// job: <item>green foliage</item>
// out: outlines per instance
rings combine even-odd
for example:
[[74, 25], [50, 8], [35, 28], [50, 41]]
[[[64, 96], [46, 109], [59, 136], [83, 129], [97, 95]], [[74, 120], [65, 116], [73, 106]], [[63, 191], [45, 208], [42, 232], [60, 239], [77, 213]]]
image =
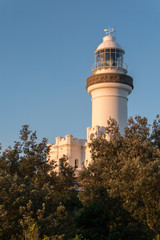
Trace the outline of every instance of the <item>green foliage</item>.
[[[49, 150], [47, 146], [47, 140], [43, 139], [40, 143], [37, 143], [36, 133], [30, 131], [26, 124], [20, 132], [20, 141], [14, 144], [13, 148], [10, 147], [3, 152], [0, 157], [0, 239], [28, 239], [42, 239], [46, 236], [50, 239], [71, 239], [75, 234], [74, 224], [73, 220], [74, 216], [74, 210], [76, 207], [76, 203], [71, 210], [70, 204], [78, 200], [74, 185], [75, 182], [73, 169], [68, 165], [66, 157], [63, 158], [64, 166], [59, 176], [54, 170], [55, 166], [54, 162], [51, 163], [47, 158]], [[69, 230], [71, 225], [73, 225], [73, 229]]]
[[159, 234], [154, 238], [152, 239], [154, 240], [160, 240], [160, 234]]
[[81, 234], [79, 235], [76, 234], [75, 238], [72, 240], [87, 240], [85, 239], [84, 239], [82, 235]]
[[25, 240], [39, 240], [39, 236], [37, 223], [36, 223], [34, 219], [33, 219], [29, 216], [25, 216], [24, 215], [23, 220], [20, 221], [20, 225], [22, 226], [23, 230], [23, 235], [25, 238]]
[[74, 169], [68, 164], [68, 160], [66, 156], [60, 159], [60, 173], [55, 172], [55, 163], [50, 161], [48, 153], [47, 140], [43, 139], [39, 144], [37, 140], [36, 132], [31, 132], [26, 124], [20, 132], [20, 140], [0, 154], [0, 240], [68, 240], [72, 239], [77, 240], [138, 240], [145, 240], [158, 239], [160, 231], [160, 189], [159, 185], [160, 175], [160, 120], [158, 115], [152, 126], [148, 124], [147, 119], [138, 116], [134, 119], [130, 118], [127, 127], [123, 136], [119, 133], [118, 126], [114, 120], [110, 120], [105, 134], [93, 140], [90, 146], [92, 157], [92, 162], [88, 168], [84, 170], [78, 180], [81, 186], [77, 192], [78, 186], [74, 174]]
[[[110, 238], [104, 238], [108, 239], [152, 239], [152, 236], [160, 232], [160, 203], [159, 205], [160, 193], [159, 183], [160, 175], [160, 153], [159, 144], [160, 122], [159, 117], [155, 120], [152, 127], [148, 124], [147, 119], [136, 116], [135, 120], [130, 118], [124, 135], [121, 136], [115, 121], [111, 120], [108, 123], [109, 125], [106, 130], [106, 135], [105, 135], [93, 140], [91, 144], [90, 144], [93, 162], [83, 173], [82, 176], [83, 191], [79, 193], [79, 196], [84, 205], [88, 206], [90, 202], [101, 199], [106, 206], [106, 210], [110, 206], [108, 210], [111, 218], [109, 221], [110, 229]], [[116, 233], [116, 237], [112, 237], [113, 233]], [[128, 222], [124, 222], [126, 218]], [[131, 234], [127, 236], [127, 232]]]
[[89, 239], [95, 240], [93, 239], [101, 240], [106, 239], [107, 234], [108, 236], [109, 231], [107, 223], [109, 218], [107, 210], [102, 203], [98, 202], [95, 202], [91, 203], [80, 210], [79, 215], [76, 220], [77, 222], [77, 224], [81, 230], [82, 235]]

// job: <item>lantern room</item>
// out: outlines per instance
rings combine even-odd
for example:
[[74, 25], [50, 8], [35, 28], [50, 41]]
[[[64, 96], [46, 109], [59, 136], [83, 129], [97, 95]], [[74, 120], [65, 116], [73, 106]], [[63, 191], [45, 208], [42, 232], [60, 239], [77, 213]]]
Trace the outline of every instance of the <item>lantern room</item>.
[[95, 63], [92, 67], [92, 72], [93, 74], [106, 73], [119, 73], [126, 74], [127, 72], [127, 66], [124, 62], [124, 56], [125, 52], [124, 51], [121, 47], [116, 41], [115, 35], [114, 37], [113, 35], [112, 37], [111, 32], [114, 32], [115, 29], [113, 27], [112, 29], [108, 28], [110, 29], [105, 29], [107, 36], [106, 35], [103, 39], [103, 42], [99, 45], [95, 52]]

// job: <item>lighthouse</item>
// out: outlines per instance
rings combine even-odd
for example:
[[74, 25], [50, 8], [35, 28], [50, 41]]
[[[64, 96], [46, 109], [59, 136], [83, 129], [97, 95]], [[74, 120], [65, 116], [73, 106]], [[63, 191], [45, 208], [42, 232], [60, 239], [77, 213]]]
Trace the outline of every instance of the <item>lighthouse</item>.
[[55, 144], [49, 144], [50, 148], [49, 158], [57, 163], [56, 171], [59, 172], [60, 160], [66, 154], [69, 164], [76, 169], [75, 173], [77, 177], [79, 173], [82, 170], [84, 165], [87, 167], [92, 161], [89, 144], [93, 138], [96, 138], [106, 131], [107, 121], [111, 118], [116, 120], [119, 127], [120, 132], [122, 135], [127, 124], [127, 120], [128, 116], [127, 109], [128, 95], [132, 92], [133, 88], [133, 80], [131, 76], [127, 75], [127, 66], [124, 62], [124, 56], [125, 52], [117, 42], [115, 36], [113, 36], [114, 28], [105, 29], [106, 35], [103, 39], [103, 42], [99, 45], [95, 51], [95, 62], [92, 68], [92, 75], [87, 78], [87, 84], [86, 88], [88, 92], [91, 96], [92, 106], [92, 126], [87, 128], [87, 135], [86, 139], [81, 139], [75, 138], [70, 134], [68, 134], [63, 138], [59, 136], [56, 139]]
[[[115, 30], [114, 28], [105, 29], [106, 35], [103, 39], [103, 41], [97, 48], [94, 53], [95, 55], [95, 62], [92, 68], [92, 75], [87, 78], [87, 85], [86, 87], [88, 92], [91, 96], [92, 106], [92, 128], [88, 128], [88, 138], [92, 138], [94, 134], [95, 130], [99, 130], [103, 131], [106, 126], [107, 126], [107, 122], [110, 118], [115, 119], [119, 127], [120, 132], [123, 134], [125, 128], [127, 124], [128, 114], [127, 105], [128, 99], [128, 95], [132, 92], [133, 88], [133, 80], [131, 76], [127, 75], [127, 66], [124, 62], [124, 56], [125, 52], [117, 42], [115, 36], [112, 35]], [[89, 136], [92, 134], [92, 137]]]

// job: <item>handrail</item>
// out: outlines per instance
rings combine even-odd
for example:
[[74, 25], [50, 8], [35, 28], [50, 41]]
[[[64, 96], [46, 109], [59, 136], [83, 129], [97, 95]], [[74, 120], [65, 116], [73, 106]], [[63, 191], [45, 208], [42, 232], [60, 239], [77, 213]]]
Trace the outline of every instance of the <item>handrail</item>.
[[128, 67], [127, 64], [123, 63], [122, 66], [119, 66], [118, 61], [112, 61], [111, 64], [108, 64], [108, 62], [105, 61], [101, 62], [99, 64], [99, 62], [92, 65], [92, 71], [93, 71], [100, 68], [115, 68], [119, 69], [117, 68], [122, 69], [126, 69], [124, 70], [128, 71]]

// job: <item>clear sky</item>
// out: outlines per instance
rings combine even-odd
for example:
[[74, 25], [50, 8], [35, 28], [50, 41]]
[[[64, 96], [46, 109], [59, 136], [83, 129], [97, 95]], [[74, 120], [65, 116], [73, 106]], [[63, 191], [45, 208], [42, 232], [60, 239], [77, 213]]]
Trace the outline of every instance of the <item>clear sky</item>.
[[90, 97], [85, 88], [86, 84], [86, 80], [91, 74], [91, 67], [94, 62], [94, 51], [101, 42], [105, 34], [103, 30], [109, 26], [116, 26], [116, 31], [117, 41], [125, 51], [125, 61], [128, 66], [128, 74], [134, 78], [134, 90], [130, 96], [128, 104], [129, 116], [133, 116], [137, 115], [146, 116], [151, 122], [160, 111], [160, 1], [158, 0], [87, 0], [0, 0], [0, 107], [1, 111], [0, 136], [0, 141], [4, 147], [12, 145], [14, 140], [18, 140], [19, 131], [24, 124], [29, 124], [32, 130], [37, 130], [37, 134], [39, 138], [46, 137], [49, 141], [53, 143], [56, 136], [64, 136], [71, 133], [74, 137], [82, 138], [86, 138], [86, 128], [91, 125], [91, 104]]

